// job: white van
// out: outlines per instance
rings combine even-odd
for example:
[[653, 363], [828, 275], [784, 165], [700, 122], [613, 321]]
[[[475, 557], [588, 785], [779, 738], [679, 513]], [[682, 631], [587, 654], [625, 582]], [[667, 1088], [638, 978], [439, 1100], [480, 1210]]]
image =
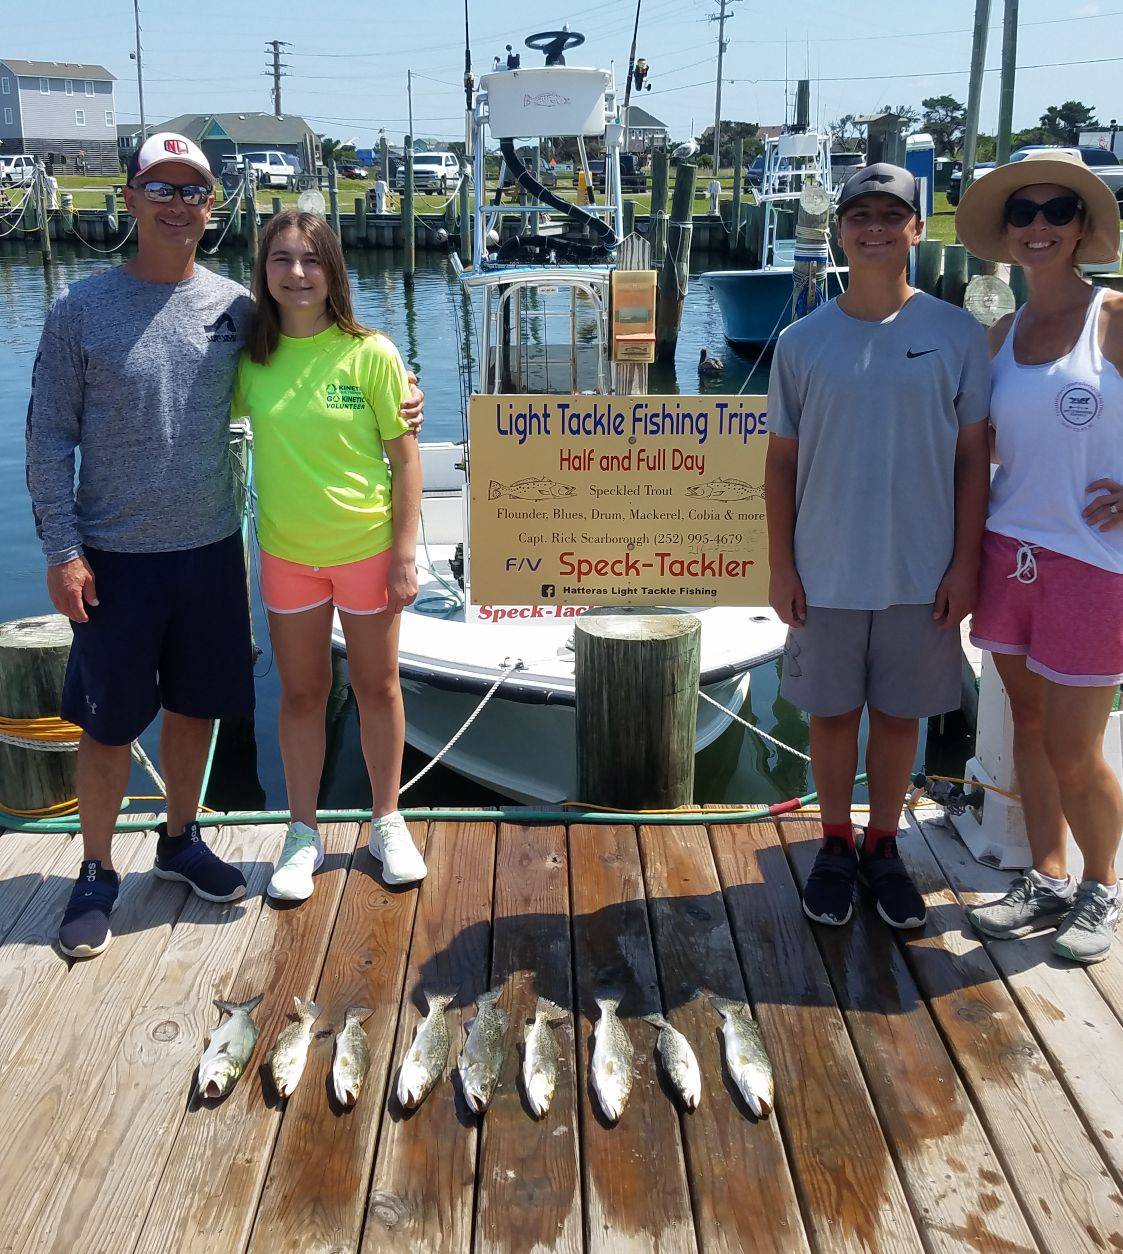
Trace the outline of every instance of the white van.
[[30, 185], [34, 180], [36, 164], [36, 160], [34, 156], [27, 154], [0, 156], [0, 186], [15, 186]]

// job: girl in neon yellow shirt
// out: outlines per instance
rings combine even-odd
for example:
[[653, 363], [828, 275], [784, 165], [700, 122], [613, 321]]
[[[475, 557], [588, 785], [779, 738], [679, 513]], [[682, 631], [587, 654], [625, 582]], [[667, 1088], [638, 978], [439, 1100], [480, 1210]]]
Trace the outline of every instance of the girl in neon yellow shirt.
[[303, 900], [312, 893], [312, 874], [324, 857], [314, 814], [325, 753], [325, 710], [331, 682], [330, 643], [334, 608], [338, 610], [347, 645], [350, 681], [360, 709], [362, 747], [372, 787], [371, 853], [382, 861], [385, 880], [397, 884], [421, 880], [427, 869], [396, 806], [404, 742], [404, 716], [397, 661], [400, 613], [417, 595], [415, 551], [421, 492], [421, 471], [416, 438], [401, 411], [411, 392], [402, 360], [389, 339], [355, 321], [342, 249], [324, 220], [316, 215], [291, 211], [274, 217], [263, 233], [253, 278], [256, 312], [248, 346], [241, 358], [234, 397], [234, 416], [248, 415], [253, 424], [262, 592], [281, 681], [279, 735], [292, 821], [268, 891], [276, 899]]

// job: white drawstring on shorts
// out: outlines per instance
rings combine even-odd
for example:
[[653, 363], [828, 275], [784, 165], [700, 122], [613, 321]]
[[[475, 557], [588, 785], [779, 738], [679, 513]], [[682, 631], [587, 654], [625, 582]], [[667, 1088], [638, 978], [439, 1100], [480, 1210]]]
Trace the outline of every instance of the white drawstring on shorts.
[[1036, 547], [1026, 542], [1019, 542], [1019, 547], [1017, 552], [1015, 570], [1006, 578], [1018, 580], [1021, 584], [1032, 584], [1037, 581], [1038, 571], [1035, 556]]

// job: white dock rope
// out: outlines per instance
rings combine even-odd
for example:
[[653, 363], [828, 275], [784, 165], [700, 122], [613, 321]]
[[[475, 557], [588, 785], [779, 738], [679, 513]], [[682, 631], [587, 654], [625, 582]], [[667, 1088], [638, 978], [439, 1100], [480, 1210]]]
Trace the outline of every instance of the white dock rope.
[[810, 763], [810, 756], [781, 741], [767, 733], [729, 709], [703, 691], [699, 688], [699, 697], [720, 709], [730, 716], [730, 718], [747, 728], [762, 739], [804, 761]]
[[[33, 740], [0, 732], [0, 743], [18, 748], [40, 752], [55, 753], [73, 753], [78, 749], [79, 737], [68, 740]], [[131, 744], [131, 755], [145, 771], [165, 797], [167, 792], [166, 785], [155, 766], [138, 740]]]

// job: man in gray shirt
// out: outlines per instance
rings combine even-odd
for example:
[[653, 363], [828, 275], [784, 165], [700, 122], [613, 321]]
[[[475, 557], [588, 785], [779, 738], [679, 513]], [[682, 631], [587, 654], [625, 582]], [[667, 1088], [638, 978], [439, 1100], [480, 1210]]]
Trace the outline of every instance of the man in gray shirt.
[[[847, 291], [783, 332], [773, 359], [768, 402], [769, 445], [766, 484], [772, 607], [789, 626], [780, 693], [809, 713], [812, 769], [820, 796], [824, 842], [803, 893], [804, 912], [818, 922], [840, 925], [850, 920], [855, 879], [860, 873], [873, 891], [881, 917], [896, 928], [918, 927], [925, 921], [925, 907], [896, 850], [896, 833], [917, 743], [918, 719], [958, 708], [960, 685], [959, 623], [973, 607], [988, 487], [989, 360], [983, 330], [968, 313], [911, 288], [907, 279], [909, 249], [921, 236], [917, 179], [900, 167], [876, 163], [850, 177], [838, 204], [838, 229], [850, 267]], [[870, 818], [859, 858], [850, 817], [861, 716], [867, 707]]]

